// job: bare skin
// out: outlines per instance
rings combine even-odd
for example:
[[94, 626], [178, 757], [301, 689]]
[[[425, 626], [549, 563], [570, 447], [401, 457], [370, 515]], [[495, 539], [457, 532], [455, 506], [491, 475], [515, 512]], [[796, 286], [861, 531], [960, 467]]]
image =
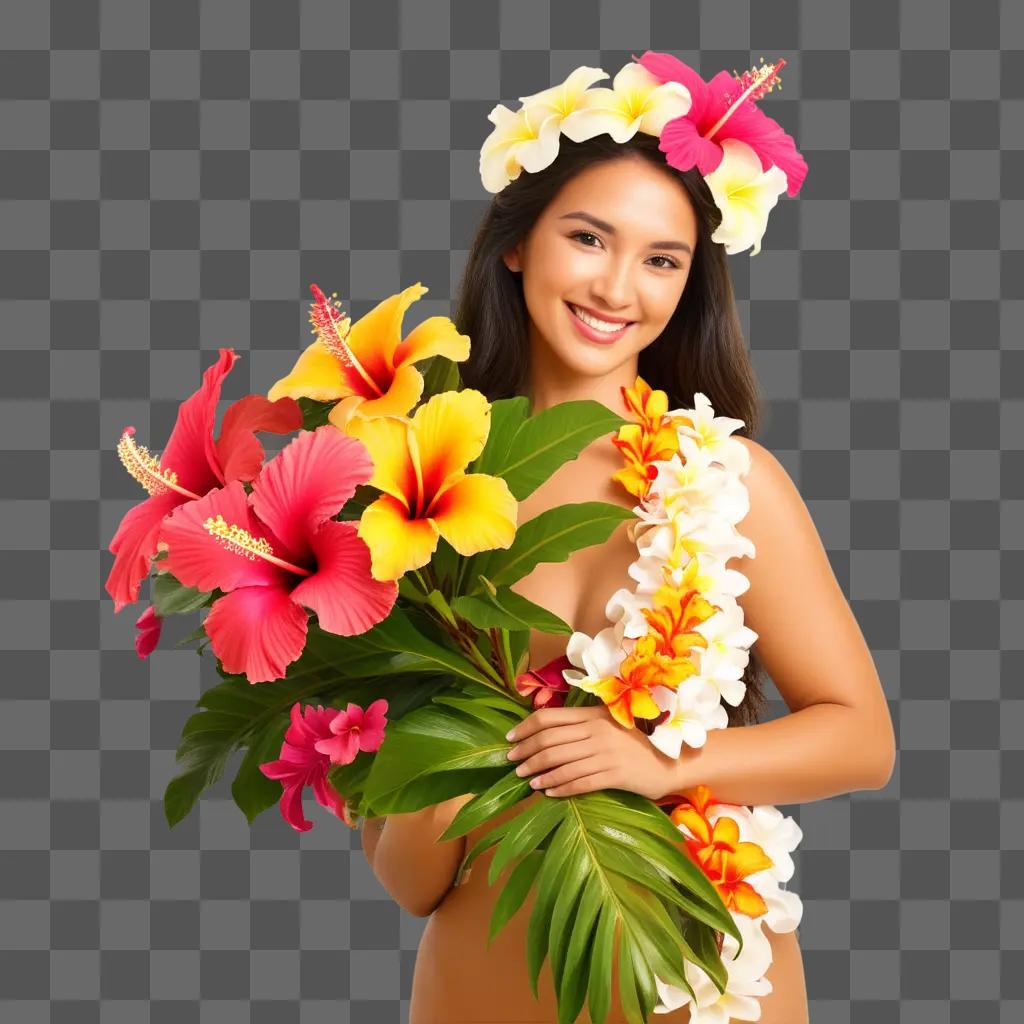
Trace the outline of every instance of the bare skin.
[[[526, 929], [533, 903], [533, 894], [487, 948], [488, 925], [500, 884], [489, 888], [486, 875], [494, 850], [480, 856], [461, 885], [450, 890], [431, 917], [420, 943], [414, 976], [410, 1024], [432, 1024], [443, 1021], [453, 1024], [548, 1024], [557, 1018], [557, 1005], [547, 962], [541, 970], [538, 1001], [530, 991], [525, 962]], [[577, 551], [564, 563], [542, 564], [515, 585], [517, 593], [543, 604], [582, 631], [594, 634], [607, 623], [603, 610], [608, 597], [621, 586], [634, 587], [626, 569], [636, 557], [636, 546], [626, 537], [623, 523], [606, 543]], [[520, 523], [544, 510], [573, 501], [602, 500], [633, 508], [633, 499], [609, 477], [622, 464], [619, 454], [604, 437], [590, 446], [577, 461], [566, 464], [519, 506]], [[762, 1024], [798, 1024], [808, 1018], [802, 961], [796, 933], [777, 934], [765, 929], [773, 947], [773, 963], [767, 975], [776, 990], [762, 1000]], [[531, 665], [541, 665], [565, 652], [564, 637], [534, 632], [530, 641]], [[686, 1024], [691, 1017], [686, 1007], [652, 1018], [669, 1024]], [[471, 832], [461, 841], [460, 858], [493, 826], [489, 824]], [[616, 1001], [618, 967], [613, 972], [613, 1009], [606, 1024], [626, 1024]], [[495, 825], [521, 810], [514, 808], [495, 819]], [[450, 801], [452, 817], [465, 800]], [[576, 1024], [591, 1024], [585, 1008]], [[528, 800], [550, 799], [539, 792]]]
[[[792, 714], [758, 725], [712, 730], [704, 747], [685, 751], [666, 771], [665, 794], [704, 782], [719, 799], [734, 803], [787, 805], [885, 785], [891, 775], [895, 748], [891, 718], [868, 647], [832, 572], [811, 517], [795, 486], [774, 456], [755, 442], [743, 440], [751, 454], [750, 511], [738, 529], [755, 543], [756, 557], [731, 564], [749, 578], [750, 588], [738, 598], [747, 624], [759, 635], [758, 652]], [[679, 182], [652, 165], [626, 158], [586, 169], [564, 186], [523, 242], [505, 255], [507, 269], [522, 274], [529, 325], [532, 411], [572, 399], [593, 398], [625, 416], [620, 388], [635, 384], [639, 353], [661, 333], [685, 290], [692, 258], [677, 245], [669, 249], [654, 242], [669, 238], [693, 250], [697, 237], [693, 208]], [[481, 856], [462, 885], [451, 889], [458, 863], [485, 830], [442, 844], [434, 843], [469, 795], [410, 815], [397, 815], [377, 837], [364, 831], [364, 848], [384, 886], [411, 912], [432, 917], [421, 942], [413, 986], [411, 1024], [550, 1024], [555, 1018], [555, 1000], [547, 965], [540, 972], [540, 1001], [534, 999], [525, 974], [524, 938], [532, 896], [488, 948], [485, 936], [498, 889], [486, 886], [491, 853]], [[577, 551], [566, 563], [541, 564], [515, 588], [591, 636], [605, 626], [605, 602], [618, 587], [634, 588], [626, 570], [637, 554], [622, 525], [605, 544]], [[632, 498], [609, 478], [621, 465], [620, 453], [600, 438], [520, 504], [519, 523], [554, 505], [602, 499], [633, 508]], [[768, 975], [774, 990], [761, 1000], [761, 1024], [805, 1024], [809, 1013], [797, 932], [777, 934], [765, 928], [774, 952]], [[548, 734], [571, 726], [551, 724], [519, 744], [528, 773], [567, 796], [594, 788], [576, 762], [561, 760]], [[633, 321], [625, 335], [611, 346], [589, 341], [575, 328], [567, 304], [586, 307], [604, 319]], [[540, 665], [565, 652], [565, 637], [534, 634], [530, 642], [531, 664]], [[690, 1020], [686, 1008], [652, 1019], [677, 1024]], [[624, 1024], [614, 1011], [607, 1024]]]

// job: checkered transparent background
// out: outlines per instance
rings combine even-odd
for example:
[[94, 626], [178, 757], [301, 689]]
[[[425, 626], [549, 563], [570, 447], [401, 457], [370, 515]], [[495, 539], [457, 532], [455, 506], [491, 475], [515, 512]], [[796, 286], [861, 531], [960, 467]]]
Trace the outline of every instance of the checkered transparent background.
[[805, 830], [794, 883], [806, 903], [801, 935], [814, 1024], [1003, 1024], [1024, 1019], [1024, 514], [1024, 257], [1024, 5], [1014, 0], [606, 0], [291, 0], [50, 0], [0, 3], [0, 567], [0, 1020], [14, 1024], [405, 1021], [421, 921], [399, 911], [369, 872], [355, 835], [311, 805], [317, 828], [300, 838], [271, 809], [249, 830], [223, 782], [172, 832], [160, 806], [181, 726], [212, 675], [208, 664], [169, 642], [145, 664], [132, 651], [132, 610], [116, 617], [100, 586], [111, 562], [104, 545], [139, 493], [112, 452], [125, 423], [158, 450], [178, 406], [222, 344], [244, 351], [225, 398], [267, 388], [308, 341], [308, 283], [336, 291], [354, 315], [417, 279], [431, 288], [406, 321], [448, 312], [472, 231], [489, 202], [476, 167], [491, 105], [542, 89], [584, 62], [613, 71], [646, 48], [672, 51], [706, 75], [784, 56], [783, 85], [763, 105], [795, 138], [811, 169], [798, 201], [779, 200], [758, 257], [731, 258], [741, 315], [771, 413], [761, 440], [786, 464], [812, 511], [836, 573], [874, 652], [899, 733], [899, 763], [887, 788], [788, 808]]

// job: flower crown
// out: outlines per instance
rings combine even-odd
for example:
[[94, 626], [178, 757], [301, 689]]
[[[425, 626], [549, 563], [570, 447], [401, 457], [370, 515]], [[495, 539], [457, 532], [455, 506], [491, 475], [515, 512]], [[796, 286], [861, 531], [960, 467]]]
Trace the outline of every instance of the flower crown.
[[784, 60], [754, 68], [737, 77], [722, 70], [707, 83], [688, 65], [668, 54], [649, 51], [620, 68], [610, 88], [589, 86], [610, 76], [601, 68], [580, 65], [560, 84], [521, 99], [518, 112], [498, 103], [487, 117], [495, 126], [480, 151], [480, 172], [485, 189], [498, 193], [524, 170], [535, 173], [549, 166], [558, 154], [560, 134], [578, 143], [605, 132], [617, 143], [626, 143], [638, 130], [656, 136], [667, 163], [683, 172], [696, 165], [708, 184], [723, 220], [710, 239], [724, 245], [730, 256], [753, 246], [751, 256], [758, 255], [770, 212], [784, 189], [791, 198], [798, 193], [808, 169], [792, 138], [754, 103], [776, 86]]

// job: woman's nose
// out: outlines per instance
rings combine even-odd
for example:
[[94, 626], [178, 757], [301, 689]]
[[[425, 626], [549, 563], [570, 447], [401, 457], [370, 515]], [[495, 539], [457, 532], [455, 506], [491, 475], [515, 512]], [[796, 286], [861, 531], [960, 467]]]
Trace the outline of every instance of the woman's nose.
[[615, 314], [620, 310], [629, 308], [633, 300], [634, 290], [631, 274], [631, 268], [625, 264], [607, 266], [607, 271], [595, 280], [592, 290], [595, 298], [600, 299], [603, 306], [609, 314]]

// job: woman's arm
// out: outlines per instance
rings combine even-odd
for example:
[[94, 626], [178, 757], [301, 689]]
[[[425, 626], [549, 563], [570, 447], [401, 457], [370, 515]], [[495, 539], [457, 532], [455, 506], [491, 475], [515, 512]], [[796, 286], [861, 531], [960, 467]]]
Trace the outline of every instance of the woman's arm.
[[748, 805], [808, 802], [856, 790], [882, 788], [891, 776], [895, 758], [894, 730], [886, 701], [868, 646], [834, 575], [810, 514], [791, 479], [776, 458], [756, 442], [738, 438], [751, 451], [751, 468], [745, 479], [751, 507], [738, 529], [755, 544], [755, 557], [739, 559], [734, 567], [748, 577], [750, 588], [738, 598], [747, 625], [759, 634], [756, 649], [792, 714], [768, 723], [710, 731], [702, 748], [684, 748], [677, 760], [660, 753], [642, 736], [613, 722], [605, 707], [536, 710], [515, 729], [514, 759], [550, 796], [566, 796], [607, 788], [622, 788], [656, 799], [705, 783], [718, 801]]
[[472, 793], [464, 795], [412, 812], [364, 820], [361, 831], [364, 851], [374, 873], [382, 885], [399, 905], [408, 912], [419, 917], [429, 916], [441, 902], [454, 883], [457, 870], [465, 853], [465, 836], [438, 843], [438, 838], [449, 826], [460, 808], [474, 797]]
[[755, 544], [755, 557], [738, 559], [733, 566], [750, 580], [750, 588], [737, 599], [744, 611], [745, 624], [759, 634], [756, 650], [792, 713], [770, 722], [710, 731], [702, 748], [684, 748], [674, 767], [669, 793], [704, 782], [718, 800], [743, 804], [784, 804], [806, 802], [856, 790], [883, 788], [891, 776], [895, 759], [895, 738], [890, 713], [869, 648], [831, 568], [827, 555], [802, 497], [782, 465], [767, 449], [748, 439], [738, 438], [751, 452], [751, 469], [745, 480], [750, 497], [750, 511], [737, 528]]

